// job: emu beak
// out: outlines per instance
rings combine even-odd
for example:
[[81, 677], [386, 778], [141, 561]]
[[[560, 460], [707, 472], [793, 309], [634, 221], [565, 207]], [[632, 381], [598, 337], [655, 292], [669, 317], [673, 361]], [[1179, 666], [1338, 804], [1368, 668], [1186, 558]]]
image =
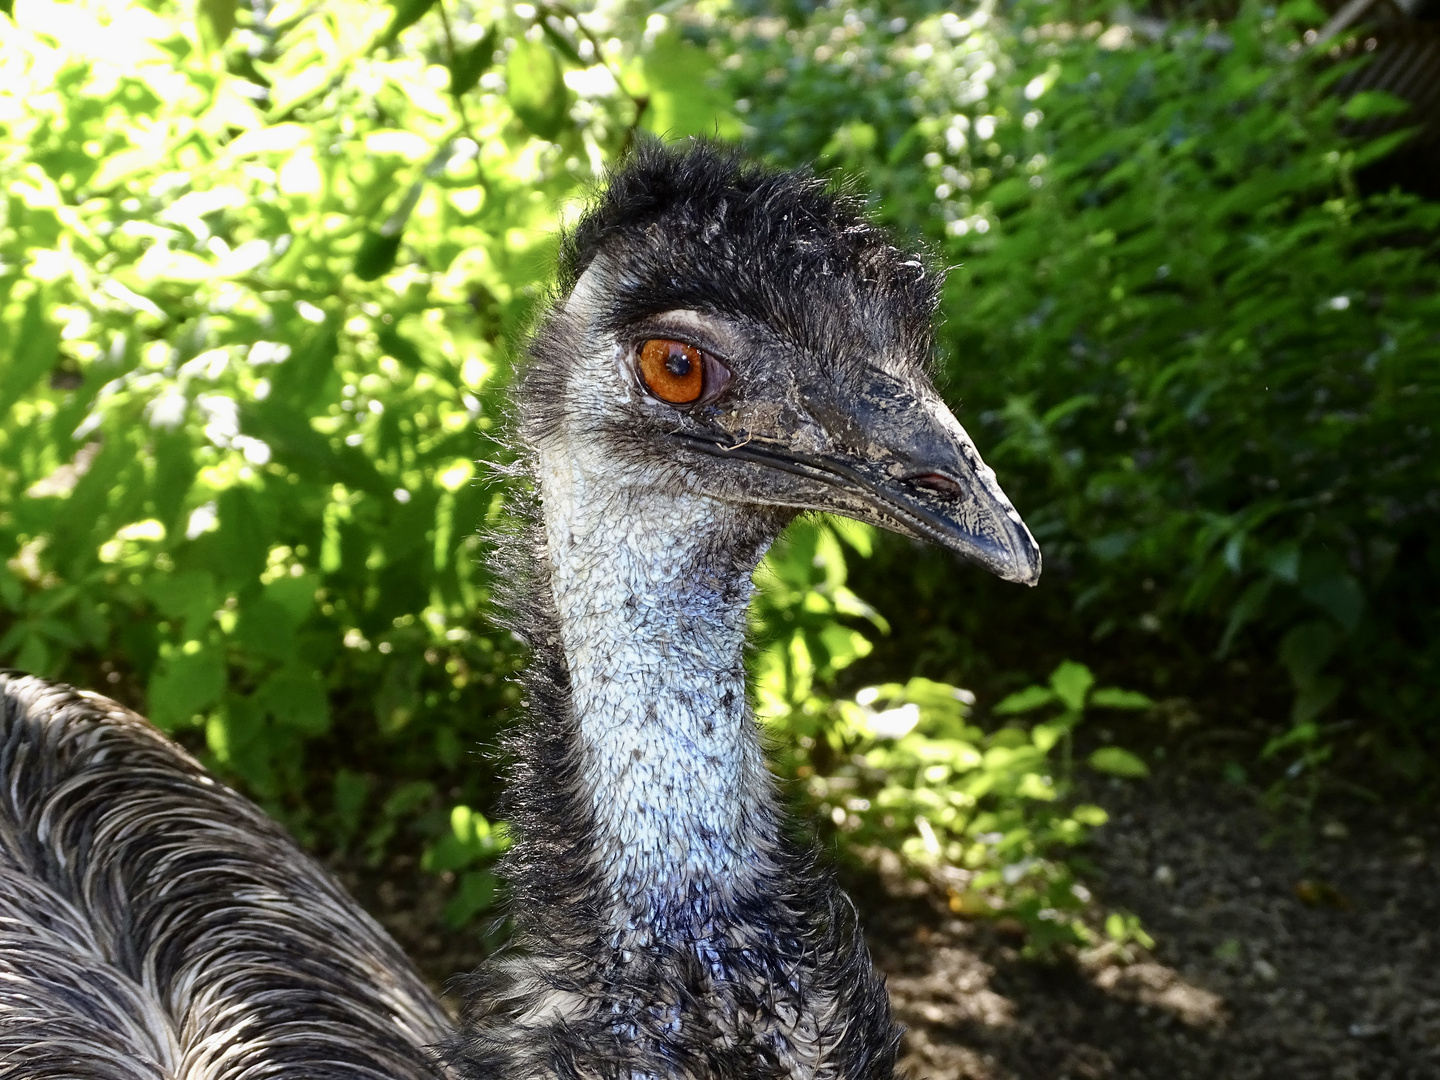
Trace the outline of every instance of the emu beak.
[[981, 565], [1005, 580], [1034, 586], [1041, 575], [1041, 555], [1039, 547], [959, 421], [928, 386], [917, 391], [875, 368], [866, 368], [857, 384], [841, 390], [827, 383], [799, 387], [803, 407], [825, 432], [824, 447], [799, 446], [799, 439], [749, 434], [726, 445], [687, 436], [686, 443], [716, 456], [749, 461], [811, 480], [794, 504], [848, 516], [939, 545]]

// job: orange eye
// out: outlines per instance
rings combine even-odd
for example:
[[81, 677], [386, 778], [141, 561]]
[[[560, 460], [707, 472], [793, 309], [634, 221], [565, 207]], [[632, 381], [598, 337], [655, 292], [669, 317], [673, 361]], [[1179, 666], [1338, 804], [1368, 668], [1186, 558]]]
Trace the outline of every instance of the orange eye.
[[699, 399], [704, 388], [705, 376], [705, 358], [700, 349], [677, 341], [665, 339], [651, 339], [642, 344], [639, 357], [640, 374], [648, 390], [661, 400], [673, 404], [689, 404]]

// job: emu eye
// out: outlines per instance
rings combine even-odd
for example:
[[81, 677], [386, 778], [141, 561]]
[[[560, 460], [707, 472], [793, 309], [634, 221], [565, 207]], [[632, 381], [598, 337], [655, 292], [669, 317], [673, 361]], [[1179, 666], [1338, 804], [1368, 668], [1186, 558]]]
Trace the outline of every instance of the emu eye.
[[696, 347], [671, 339], [651, 339], [644, 342], [639, 349], [639, 373], [647, 390], [662, 401], [677, 405], [694, 404], [708, 389], [713, 396], [728, 380], [728, 373], [715, 359]]

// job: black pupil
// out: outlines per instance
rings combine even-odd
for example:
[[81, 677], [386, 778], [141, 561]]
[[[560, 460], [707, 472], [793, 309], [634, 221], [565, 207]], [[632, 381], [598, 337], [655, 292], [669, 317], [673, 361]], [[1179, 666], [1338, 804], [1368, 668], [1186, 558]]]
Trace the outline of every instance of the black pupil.
[[673, 349], [669, 354], [665, 362], [665, 367], [670, 374], [678, 378], [682, 378], [690, 374], [692, 367], [691, 359], [681, 349]]

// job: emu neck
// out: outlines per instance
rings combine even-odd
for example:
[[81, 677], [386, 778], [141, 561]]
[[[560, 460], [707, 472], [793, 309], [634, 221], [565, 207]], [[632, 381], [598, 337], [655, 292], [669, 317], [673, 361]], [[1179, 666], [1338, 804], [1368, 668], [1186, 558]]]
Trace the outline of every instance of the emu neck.
[[771, 537], [768, 528], [740, 528], [725, 505], [693, 494], [676, 496], [643, 483], [616, 484], [594, 451], [568, 445], [541, 452], [539, 461], [550, 583], [569, 680], [582, 793], [594, 814], [593, 877], [604, 891], [599, 907], [621, 933], [663, 938], [713, 911], [713, 903], [743, 884], [773, 832], [768, 776], [747, 707], [743, 658], [750, 575]]

